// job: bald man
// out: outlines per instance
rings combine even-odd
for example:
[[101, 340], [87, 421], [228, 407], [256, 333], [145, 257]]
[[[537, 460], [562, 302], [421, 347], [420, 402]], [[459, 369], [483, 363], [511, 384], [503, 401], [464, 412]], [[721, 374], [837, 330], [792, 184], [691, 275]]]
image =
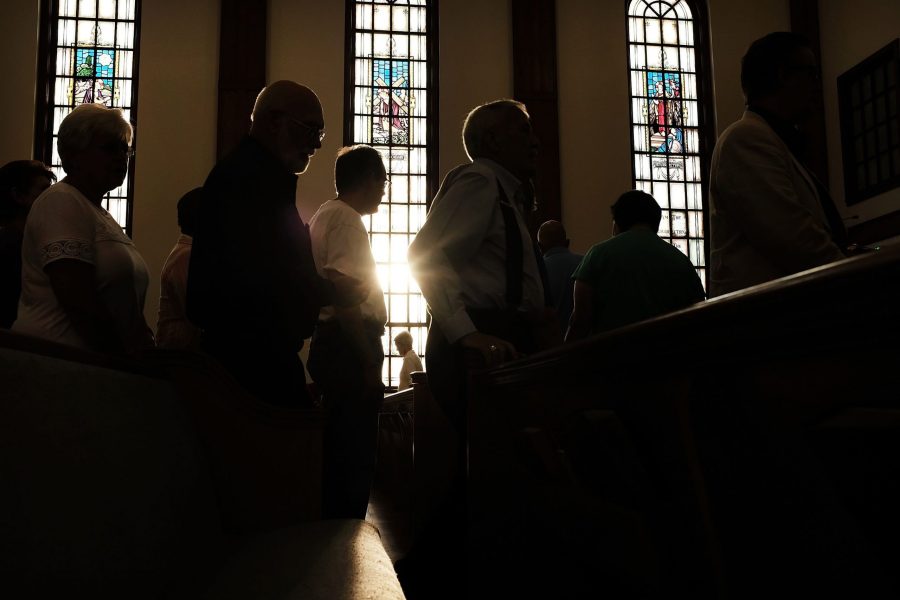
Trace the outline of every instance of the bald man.
[[308, 229], [299, 216], [295, 203], [297, 176], [306, 170], [324, 135], [324, 114], [318, 98], [311, 89], [290, 81], [277, 81], [261, 91], [253, 109], [249, 134], [213, 168], [205, 183], [188, 276], [187, 307], [189, 319], [201, 329], [202, 348], [219, 361], [245, 389], [267, 403], [288, 406], [310, 406], [304, 370], [298, 355], [304, 340], [312, 334], [320, 308], [336, 301], [341, 304], [357, 302], [364, 292], [364, 283], [344, 277], [325, 279], [317, 274], [312, 254]]

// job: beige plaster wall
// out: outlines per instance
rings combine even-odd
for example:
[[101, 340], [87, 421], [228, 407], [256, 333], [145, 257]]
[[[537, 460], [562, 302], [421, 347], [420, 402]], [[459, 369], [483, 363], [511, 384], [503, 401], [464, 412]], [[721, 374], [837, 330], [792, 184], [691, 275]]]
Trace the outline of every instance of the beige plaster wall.
[[8, 59], [4, 61], [3, 92], [0, 96], [0, 113], [3, 117], [2, 129], [0, 129], [0, 166], [12, 160], [32, 158], [33, 146], [37, 59], [39, 0], [3, 0], [3, 17], [0, 21], [0, 53]]
[[844, 0], [819, 0], [822, 65], [822, 76], [828, 146], [829, 188], [837, 205], [846, 217], [856, 217], [846, 222], [850, 227], [900, 209], [900, 187], [847, 208], [844, 201], [844, 185], [837, 91], [837, 77], [875, 52], [900, 35], [900, 2], [889, 0], [856, 0], [852, 3]]
[[741, 117], [744, 110], [744, 99], [740, 84], [740, 62], [750, 43], [773, 31], [790, 31], [789, 0], [757, 0], [753, 2], [736, 2], [732, 0], [709, 0], [709, 11], [713, 60], [713, 83], [716, 107], [718, 134]]
[[148, 265], [151, 274], [145, 309], [148, 324], [155, 329], [159, 295], [159, 275], [165, 260], [178, 235], [176, 203], [184, 193], [202, 184], [215, 161], [219, 30], [219, 0], [153, 0], [142, 2], [142, 14], [138, 100], [133, 231], [134, 242]]
[[343, 108], [345, 28], [344, 2], [327, 2], [283, 0], [270, 0], [267, 39], [267, 83], [283, 79], [292, 80], [312, 88], [320, 98], [325, 116], [326, 135], [321, 148], [312, 159], [306, 173], [300, 176], [297, 190], [298, 206], [304, 219], [308, 221], [320, 204], [334, 197], [333, 174], [334, 158], [343, 141]]
[[439, 158], [441, 178], [456, 165], [468, 161], [463, 148], [461, 138], [462, 123], [469, 111], [479, 104], [501, 98], [513, 97], [511, 10], [511, 0], [481, 0], [476, 11], [472, 10], [472, 3], [465, 0], [440, 0], [440, 112], [439, 116], [440, 130]]

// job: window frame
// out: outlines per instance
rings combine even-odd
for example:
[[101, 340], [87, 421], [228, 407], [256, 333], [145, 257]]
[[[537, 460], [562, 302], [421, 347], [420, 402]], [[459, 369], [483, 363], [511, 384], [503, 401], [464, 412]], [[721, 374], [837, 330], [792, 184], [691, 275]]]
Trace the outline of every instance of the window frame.
[[[706, 2], [702, 0], [663, 0], [663, 3], [672, 6], [683, 3], [691, 13], [692, 29], [694, 40], [693, 47], [696, 85], [697, 123], [696, 127], [698, 147], [696, 153], [699, 159], [701, 202], [703, 225], [704, 264], [703, 269], [705, 288], [708, 283], [710, 264], [709, 195], [709, 177], [712, 151], [715, 146], [717, 135], [716, 117], [712, 83], [712, 67], [708, 10]], [[624, 10], [626, 69], [625, 69], [628, 93], [629, 115], [629, 132], [630, 158], [633, 188], [637, 186], [638, 174], [635, 165], [635, 158], [641, 151], [635, 147], [634, 127], [640, 124], [635, 113], [635, 101], [643, 97], [634, 95], [632, 83], [632, 69], [630, 48], [634, 43], [646, 46], [646, 42], [639, 42], [631, 40], [630, 19], [638, 15], [631, 15], [631, 6], [636, 0], [624, 0]], [[651, 0], [643, 0], [649, 4]]]
[[[378, 2], [371, 0], [346, 0], [345, 15], [345, 64], [343, 145], [347, 146], [356, 143], [366, 143], [378, 147], [385, 145], [355, 141], [355, 111], [354, 102], [356, 83], [356, 61], [357, 5], [383, 4], [387, 6], [421, 6], [426, 8], [425, 46], [426, 50], [426, 79], [424, 86], [427, 98], [424, 118], [426, 126], [425, 143], [426, 164], [425, 207], [427, 211], [438, 188], [439, 180], [439, 18], [439, 4], [437, 0], [423, 0], [415, 4], [405, 0]], [[405, 322], [395, 322], [391, 320], [390, 286], [384, 290], [388, 314], [388, 322], [385, 329], [385, 384], [390, 385], [395, 384], [394, 361], [402, 361], [402, 357], [396, 354], [391, 334], [394, 328], [426, 327], [430, 326], [430, 316], [426, 311], [424, 323], [413, 322], [409, 319]], [[414, 335], [414, 348], [424, 360], [424, 341], [418, 349]], [[384, 202], [389, 205], [394, 192], [392, 188]], [[388, 32], [391, 30], [375, 30], [373, 22], [373, 29], [364, 31]], [[390, 164], [386, 164], [389, 179], [391, 176]], [[387, 147], [406, 147], [390, 143]], [[411, 237], [417, 233], [408, 228]], [[417, 88], [421, 88], [418, 82], [414, 82]], [[371, 231], [368, 237], [372, 243]], [[411, 199], [408, 193], [407, 202]]]
[[[35, 123], [33, 147], [33, 157], [49, 166], [53, 165], [53, 128], [54, 86], [57, 74], [58, 25], [60, 17], [60, 0], [41, 0], [40, 5], [37, 71], [36, 82]], [[132, 150], [137, 150], [138, 134], [137, 122], [139, 78], [141, 22], [142, 0], [132, 0], [135, 6], [133, 46], [131, 50], [133, 56], [131, 81], [132, 97], [129, 105], [130, 119], [133, 129]], [[136, 154], [129, 161], [126, 179], [126, 214], [124, 228], [126, 235], [132, 238], [133, 228], [134, 179]], [[119, 21], [118, 15], [115, 20]]]

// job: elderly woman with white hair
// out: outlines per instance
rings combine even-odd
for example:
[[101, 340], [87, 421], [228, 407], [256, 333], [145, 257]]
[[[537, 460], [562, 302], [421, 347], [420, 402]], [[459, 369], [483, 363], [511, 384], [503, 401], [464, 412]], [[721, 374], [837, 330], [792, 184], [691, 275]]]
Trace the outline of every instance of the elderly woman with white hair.
[[34, 202], [25, 227], [23, 247], [22, 295], [13, 330], [86, 349], [120, 355], [135, 355], [153, 345], [153, 338], [142, 314], [149, 278], [146, 265], [132, 242], [101, 203], [105, 194], [121, 184], [127, 174], [132, 129], [119, 110], [96, 104], [85, 104], [75, 108], [61, 123], [58, 134], [58, 152], [67, 177], [48, 189]]

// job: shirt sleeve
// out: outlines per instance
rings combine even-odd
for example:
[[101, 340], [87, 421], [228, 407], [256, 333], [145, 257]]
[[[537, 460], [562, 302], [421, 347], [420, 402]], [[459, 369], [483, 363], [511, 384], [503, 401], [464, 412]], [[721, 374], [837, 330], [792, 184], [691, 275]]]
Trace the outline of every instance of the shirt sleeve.
[[325, 259], [321, 269], [334, 270], [346, 275], [360, 279], [364, 279], [371, 276], [366, 267], [367, 263], [371, 262], [371, 252], [367, 234], [361, 226], [357, 228], [347, 223], [328, 224], [328, 229], [325, 234]]
[[482, 243], [490, 226], [496, 206], [496, 186], [484, 174], [468, 171], [455, 176], [448, 176], [425, 222], [409, 248], [409, 261], [411, 270], [431, 310], [432, 316], [451, 343], [477, 330], [466, 312], [461, 290], [461, 281], [454, 265], [464, 264], [473, 257]]
[[41, 269], [60, 259], [72, 259], [95, 264], [95, 251], [94, 242], [96, 217], [91, 212], [91, 208], [70, 194], [62, 190], [57, 191], [51, 190], [34, 203], [27, 222], [27, 229], [31, 247], [36, 250]]

